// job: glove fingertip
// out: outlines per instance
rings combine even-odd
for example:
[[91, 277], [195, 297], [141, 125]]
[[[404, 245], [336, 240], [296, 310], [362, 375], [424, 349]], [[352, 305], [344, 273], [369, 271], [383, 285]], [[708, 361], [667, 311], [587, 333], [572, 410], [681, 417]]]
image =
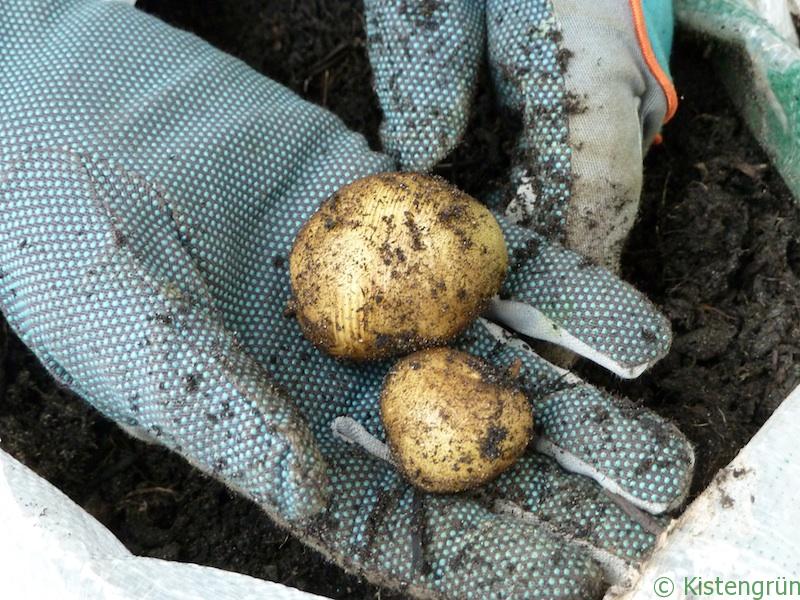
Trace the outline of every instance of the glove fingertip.
[[494, 318], [520, 333], [555, 343], [586, 357], [624, 378], [633, 378], [665, 356], [671, 346], [671, 329], [669, 321], [646, 296], [602, 267], [575, 253], [500, 218], [512, 260], [504, 292], [511, 300], [494, 302]]
[[366, 1], [368, 51], [373, 70], [375, 89], [385, 116], [380, 131], [385, 151], [405, 170], [428, 170], [452, 150], [459, 141], [466, 127], [484, 41], [483, 11], [480, 3], [463, 0], [447, 3], [408, 3], [401, 1], [378, 2]]

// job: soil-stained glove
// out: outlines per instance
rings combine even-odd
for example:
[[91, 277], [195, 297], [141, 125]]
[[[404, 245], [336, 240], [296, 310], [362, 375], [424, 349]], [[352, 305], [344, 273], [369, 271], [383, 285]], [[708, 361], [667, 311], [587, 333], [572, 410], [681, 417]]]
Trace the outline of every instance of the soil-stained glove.
[[[339, 564], [373, 581], [421, 595], [460, 598], [593, 598], [652, 545], [657, 523], [643, 512], [659, 513], [678, 506], [687, 492], [693, 464], [692, 449], [675, 427], [651, 413], [600, 391], [549, 365], [495, 324], [479, 320], [458, 345], [502, 367], [514, 363], [535, 407], [539, 455], [532, 451], [480, 494], [432, 495], [414, 491], [385, 459], [377, 396], [389, 363], [355, 365], [327, 358], [309, 344], [285, 309], [290, 293], [287, 257], [298, 228], [330, 193], [361, 175], [394, 169], [388, 157], [373, 152], [338, 119], [199, 40], [120, 3], [85, 0], [9, 0], [0, 16], [0, 304], [10, 323], [54, 375], [132, 433], [160, 442], [261, 505], [277, 522]], [[512, 302], [534, 306], [544, 322], [588, 348], [599, 347], [617, 365], [642, 364], [663, 354], [669, 337], [667, 324], [644, 298], [600, 268], [526, 230], [503, 223], [513, 262], [504, 293]]]
[[403, 0], [366, 0], [369, 56], [373, 65], [376, 88], [385, 116], [381, 132], [386, 151], [406, 169], [429, 169], [455, 146], [465, 130], [479, 66], [486, 54], [500, 104], [521, 119], [522, 126], [507, 195], [509, 217], [615, 271], [618, 267], [623, 243], [636, 217], [642, 181], [642, 158], [665, 118], [672, 115], [678, 102], [666, 67], [672, 38], [672, 2], [664, 0], [463, 0], [408, 2]]

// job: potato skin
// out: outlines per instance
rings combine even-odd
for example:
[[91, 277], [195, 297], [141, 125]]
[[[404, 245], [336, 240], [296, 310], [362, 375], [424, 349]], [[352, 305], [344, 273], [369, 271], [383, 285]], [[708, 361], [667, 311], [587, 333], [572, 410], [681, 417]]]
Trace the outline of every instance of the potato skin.
[[377, 359], [407, 353], [424, 347], [445, 344], [466, 328], [499, 290], [509, 262], [503, 234], [491, 212], [473, 198], [439, 178], [415, 173], [384, 173], [363, 178], [345, 186], [327, 200], [299, 231], [289, 261], [295, 313], [304, 335], [320, 349], [332, 355], [357, 360]]
[[386, 377], [381, 396], [381, 416], [392, 455], [399, 469], [413, 485], [430, 492], [458, 492], [476, 487], [494, 478], [516, 461], [526, 448], [533, 434], [533, 417], [531, 407], [524, 393], [482, 360], [468, 354], [448, 348], [436, 348], [418, 352], [401, 359]]

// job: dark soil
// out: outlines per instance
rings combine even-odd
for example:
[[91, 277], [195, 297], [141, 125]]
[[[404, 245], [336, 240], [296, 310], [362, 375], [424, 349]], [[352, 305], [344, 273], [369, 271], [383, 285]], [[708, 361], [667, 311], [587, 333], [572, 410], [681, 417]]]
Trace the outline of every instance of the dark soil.
[[682, 102], [674, 121], [665, 128], [665, 143], [650, 150], [645, 167], [645, 185], [640, 218], [623, 257], [623, 276], [652, 298], [672, 321], [674, 340], [668, 356], [635, 382], [612, 382], [604, 372], [592, 366], [582, 374], [591, 380], [600, 381], [675, 421], [696, 447], [697, 460], [692, 495], [704, 490], [716, 472], [733, 458], [800, 380], [800, 244], [800, 213], [787, 187], [737, 115], [704, 57], [708, 49], [693, 40], [678, 36], [672, 69]]
[[[677, 116], [665, 130], [665, 143], [648, 154], [642, 215], [624, 257], [624, 276], [650, 295], [672, 320], [675, 338], [671, 353], [649, 373], [634, 382], [621, 382], [588, 365], [580, 365], [584, 376], [637, 400], [674, 420], [698, 448], [694, 493], [700, 491], [751, 437], [800, 378], [800, 309], [800, 274], [799, 215], [785, 187], [731, 107], [704, 58], [704, 47], [679, 35], [673, 70], [683, 100]], [[278, 529], [249, 501], [236, 497], [168, 452], [131, 439], [73, 395], [59, 387], [0, 320], [0, 436], [3, 448], [59, 487], [111, 529], [134, 553], [221, 567], [337, 598], [393, 597], [340, 571]], [[371, 89], [362, 18], [353, 4], [331, 0], [308, 2], [146, 0], [140, 4], [173, 23], [192, 30], [309, 99], [332, 109], [376, 146], [380, 112]], [[484, 75], [468, 139], [438, 168], [437, 172], [476, 195], [501, 178], [507, 166], [511, 124], [497, 114]]]

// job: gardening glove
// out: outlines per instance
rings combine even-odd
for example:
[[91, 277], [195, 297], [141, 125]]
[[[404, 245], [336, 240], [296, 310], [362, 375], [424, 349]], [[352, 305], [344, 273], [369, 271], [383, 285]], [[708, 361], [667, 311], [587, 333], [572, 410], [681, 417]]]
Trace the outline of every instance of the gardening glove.
[[[306, 340], [286, 308], [290, 293], [287, 257], [298, 229], [329, 194], [360, 176], [394, 169], [391, 159], [369, 150], [363, 138], [347, 130], [340, 120], [187, 33], [180, 32], [122, 3], [91, 0], [9, 0], [0, 15], [0, 304], [12, 327], [59, 380], [130, 432], [172, 448], [197, 467], [258, 503], [276, 522], [338, 564], [373, 581], [417, 595], [453, 598], [592, 598], [644, 557], [661, 523], [646, 514], [672, 510], [685, 498], [693, 466], [692, 449], [674, 426], [646, 410], [594, 388], [548, 364], [496, 324], [478, 320], [456, 345], [501, 367], [516, 364], [520, 383], [534, 404], [537, 446], [493, 483], [475, 494], [433, 495], [413, 489], [390, 463], [378, 409], [379, 388], [391, 363], [350, 364], [323, 355]], [[663, 354], [669, 339], [667, 323], [643, 297], [607, 272], [534, 233], [501, 220], [512, 262], [503, 293], [508, 301], [535, 307], [541, 323], [594, 350], [619, 368], [634, 368]]]
[[452, 150], [464, 134], [479, 67], [486, 56], [500, 106], [522, 121], [504, 202], [512, 219], [616, 272], [623, 244], [636, 217], [642, 181], [642, 158], [664, 121], [675, 112], [677, 101], [667, 68], [672, 35], [672, 6], [669, 0], [466, 0], [411, 2], [402, 0], [365, 0], [369, 50], [377, 92], [384, 114], [381, 133], [386, 152], [404, 169], [429, 169]]

